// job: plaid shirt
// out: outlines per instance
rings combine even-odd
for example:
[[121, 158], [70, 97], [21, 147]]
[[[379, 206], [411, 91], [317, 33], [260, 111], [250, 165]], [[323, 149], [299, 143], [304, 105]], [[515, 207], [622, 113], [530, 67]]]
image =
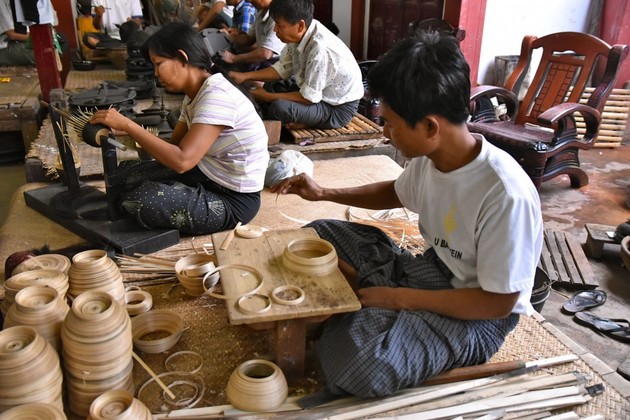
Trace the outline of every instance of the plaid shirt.
[[234, 9], [234, 14], [232, 27], [236, 28], [245, 33], [248, 33], [250, 28], [253, 26], [256, 19], [257, 12], [255, 7], [247, 1], [243, 0]]

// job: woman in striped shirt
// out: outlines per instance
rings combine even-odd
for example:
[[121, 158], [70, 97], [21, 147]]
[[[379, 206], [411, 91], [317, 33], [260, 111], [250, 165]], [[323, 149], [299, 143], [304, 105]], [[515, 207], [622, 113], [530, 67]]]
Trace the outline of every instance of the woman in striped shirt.
[[247, 223], [256, 215], [260, 207], [260, 196], [269, 159], [265, 127], [254, 105], [245, 92], [214, 68], [200, 35], [187, 24], [174, 22], [164, 26], [147, 40], [144, 46], [155, 67], [155, 73], [162, 85], [169, 91], [185, 93], [180, 117], [169, 142], [161, 139], [113, 109], [97, 111], [91, 119], [91, 123], [104, 124], [115, 130], [125, 131], [157, 161], [128, 164], [121, 162], [120, 169], [127, 190], [123, 195], [121, 206], [146, 228], [174, 228], [186, 234], [206, 234], [233, 228], [238, 222]]

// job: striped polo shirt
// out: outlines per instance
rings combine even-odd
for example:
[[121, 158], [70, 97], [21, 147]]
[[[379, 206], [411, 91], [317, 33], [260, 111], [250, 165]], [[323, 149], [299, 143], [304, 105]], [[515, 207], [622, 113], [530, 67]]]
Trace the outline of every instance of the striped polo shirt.
[[184, 97], [180, 121], [185, 122], [189, 128], [194, 124], [206, 124], [224, 126], [219, 136], [197, 165], [203, 173], [215, 182], [233, 191], [246, 193], [257, 192], [263, 190], [265, 174], [269, 159], [267, 148], [268, 137], [263, 123], [250, 100], [221, 74], [214, 74], [207, 78], [195, 98]]

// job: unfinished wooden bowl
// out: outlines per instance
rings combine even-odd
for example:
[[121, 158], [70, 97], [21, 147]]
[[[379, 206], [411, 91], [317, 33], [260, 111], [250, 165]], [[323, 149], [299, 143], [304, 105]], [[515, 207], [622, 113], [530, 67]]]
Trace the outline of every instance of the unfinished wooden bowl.
[[4, 316], [6, 314], [13, 303], [16, 295], [20, 290], [30, 286], [48, 286], [54, 288], [58, 292], [61, 297], [65, 298], [68, 287], [68, 276], [63, 272], [55, 270], [31, 270], [14, 275], [5, 281], [4, 285], [5, 293], [5, 298], [0, 307]]
[[53, 288], [45, 286], [30, 286], [21, 290], [16, 294], [14, 303], [8, 311], [4, 321], [4, 328], [21, 325], [33, 327], [56, 351], [61, 350], [61, 338], [60, 340], [61, 327], [68, 311], [69, 307], [65, 299], [60, 297], [58, 292]]
[[12, 275], [18, 274], [27, 271], [41, 269], [61, 271], [67, 274], [68, 271], [71, 265], [71, 260], [66, 256], [58, 254], [43, 254], [41, 255], [33, 256], [20, 263], [13, 271]]
[[133, 392], [133, 371], [131, 322], [129, 316], [123, 307], [107, 292], [82, 292], [73, 302], [72, 307], [65, 319], [61, 329], [63, 363], [65, 371], [69, 407], [76, 415], [88, 416], [90, 404], [102, 393], [112, 389], [127, 389]]
[[285, 267], [295, 272], [308, 275], [323, 276], [332, 273], [337, 267], [338, 259], [337, 254], [332, 244], [325, 240], [317, 238], [310, 238], [306, 239], [297, 239], [289, 242], [284, 251], [282, 260]]
[[89, 291], [102, 291], [108, 293], [121, 305], [125, 305], [125, 293], [122, 274], [114, 261], [109, 258], [105, 250], [88, 250], [79, 253], [74, 256], [72, 260], [72, 264], [68, 272], [69, 282], [68, 294], [75, 297], [84, 292]]
[[67, 418], [62, 409], [60, 409], [54, 405], [46, 403], [35, 403], [31, 404], [26, 404], [11, 408], [0, 415], [0, 420], [16, 420], [20, 419], [43, 420], [66, 420]]
[[159, 353], [167, 351], [177, 343], [183, 331], [184, 325], [182, 317], [174, 311], [163, 309], [156, 309], [140, 314], [133, 318], [132, 322], [133, 344], [136, 349], [148, 353]]
[[15, 326], [0, 331], [0, 413], [4, 412], [19, 405], [35, 403], [48, 403], [63, 411], [62, 392], [62, 374], [58, 355], [46, 340], [31, 327], [25, 326]]
[[141, 313], [147, 312], [152, 308], [153, 302], [152, 295], [148, 292], [140, 290], [127, 290], [125, 294], [125, 308], [129, 316], [135, 316]]
[[102, 394], [92, 402], [89, 412], [88, 420], [104, 420], [108, 419], [125, 420], [148, 420], [152, 419], [152, 415], [148, 408], [139, 400], [133, 397], [132, 393], [122, 390], [111, 390]]
[[[181, 258], [176, 262], [175, 267], [176, 276], [188, 294], [192, 296], [200, 296], [204, 294], [203, 279], [205, 275], [215, 269], [214, 257], [209, 255], [201, 254], [192, 254]], [[219, 277], [218, 271], [215, 276], [217, 282]]]
[[284, 403], [288, 395], [288, 387], [286, 379], [280, 368], [275, 364], [269, 361], [260, 359], [255, 359], [244, 362], [234, 370], [229, 379], [226, 390], [227, 398], [234, 407], [245, 411], [260, 412], [272, 411]]

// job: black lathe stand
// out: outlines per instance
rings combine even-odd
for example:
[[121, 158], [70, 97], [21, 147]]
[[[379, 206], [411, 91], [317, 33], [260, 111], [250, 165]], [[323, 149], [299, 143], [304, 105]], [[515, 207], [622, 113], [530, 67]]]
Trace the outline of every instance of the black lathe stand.
[[175, 230], [147, 230], [122, 215], [119, 206], [123, 184], [123, 175], [118, 167], [116, 147], [121, 147], [106, 127], [87, 124], [83, 132], [83, 140], [90, 145], [101, 148], [105, 183], [105, 192], [80, 182], [67, 135], [66, 123], [57, 109], [49, 107], [50, 114], [63, 170], [61, 183], [55, 183], [49, 186], [24, 192], [25, 201], [27, 205], [91, 243], [100, 244], [113, 248], [116, 252], [128, 255], [136, 253], [148, 254], [179, 243], [179, 232]]

